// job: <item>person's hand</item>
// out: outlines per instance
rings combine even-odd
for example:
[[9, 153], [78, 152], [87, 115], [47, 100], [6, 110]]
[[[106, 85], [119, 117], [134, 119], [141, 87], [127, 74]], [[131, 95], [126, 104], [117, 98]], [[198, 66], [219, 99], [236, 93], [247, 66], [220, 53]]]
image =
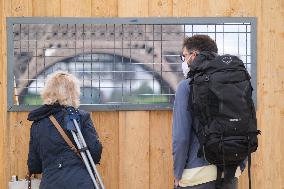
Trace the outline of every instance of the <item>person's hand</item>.
[[174, 186], [176, 189], [179, 185], [179, 179], [176, 179], [175, 177], [174, 182]]

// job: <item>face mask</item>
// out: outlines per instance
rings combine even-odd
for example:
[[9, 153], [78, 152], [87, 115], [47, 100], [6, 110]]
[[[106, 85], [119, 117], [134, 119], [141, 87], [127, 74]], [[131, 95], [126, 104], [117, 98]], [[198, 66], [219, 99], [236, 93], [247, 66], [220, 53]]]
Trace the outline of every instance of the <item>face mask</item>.
[[188, 73], [190, 70], [190, 68], [188, 66], [187, 61], [184, 61], [182, 64], [182, 68], [185, 79], [187, 77]]
[[188, 73], [190, 70], [190, 69], [187, 62], [191, 59], [191, 55], [188, 60], [185, 60], [182, 64], [182, 68], [185, 79], [187, 77]]

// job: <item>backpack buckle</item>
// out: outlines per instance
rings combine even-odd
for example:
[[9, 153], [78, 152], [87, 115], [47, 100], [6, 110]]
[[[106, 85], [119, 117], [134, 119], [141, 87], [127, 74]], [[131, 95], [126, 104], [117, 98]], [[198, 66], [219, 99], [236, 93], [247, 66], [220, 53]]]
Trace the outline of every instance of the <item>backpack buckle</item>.
[[205, 81], [208, 82], [209, 80], [209, 76], [207, 74], [205, 77]]

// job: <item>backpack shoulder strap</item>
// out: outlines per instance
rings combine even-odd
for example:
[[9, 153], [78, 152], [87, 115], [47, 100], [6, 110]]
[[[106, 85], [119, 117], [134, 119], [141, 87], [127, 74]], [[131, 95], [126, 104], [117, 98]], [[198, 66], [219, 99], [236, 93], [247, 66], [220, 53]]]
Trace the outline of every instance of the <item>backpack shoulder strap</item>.
[[72, 142], [66, 134], [55, 118], [52, 114], [50, 117], [49, 115], [49, 118], [60, 134], [71, 149], [72, 150], [78, 155], [79, 155], [79, 152]]

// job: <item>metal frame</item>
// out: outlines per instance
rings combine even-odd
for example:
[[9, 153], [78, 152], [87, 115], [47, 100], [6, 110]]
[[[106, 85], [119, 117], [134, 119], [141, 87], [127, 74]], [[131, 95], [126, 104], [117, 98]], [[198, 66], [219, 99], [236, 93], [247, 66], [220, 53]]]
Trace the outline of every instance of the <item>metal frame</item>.
[[[172, 24], [180, 24], [184, 25], [191, 24], [212, 24], [235, 23], [251, 23], [251, 68], [252, 84], [255, 90], [253, 92], [253, 99], [256, 104], [256, 95], [257, 73], [257, 17], [174, 17], [170, 17], [158, 18], [154, 17], [144, 18], [81, 18], [59, 17], [8, 17], [6, 21], [7, 21], [7, 101], [8, 99], [7, 107], [7, 111], [29, 111], [39, 107], [34, 105], [14, 105], [13, 100], [14, 94], [13, 90], [14, 82], [13, 84], [14, 78], [13, 69], [14, 65], [14, 61], [13, 28], [13, 24], [85, 24], [165, 24], [163, 25]], [[90, 111], [106, 111], [129, 110], [171, 110], [173, 107], [173, 105], [168, 103], [169, 104], [141, 104], [127, 105], [123, 104], [107, 105], [103, 104], [89, 105], [84, 105], [79, 108], [81, 108]]]

